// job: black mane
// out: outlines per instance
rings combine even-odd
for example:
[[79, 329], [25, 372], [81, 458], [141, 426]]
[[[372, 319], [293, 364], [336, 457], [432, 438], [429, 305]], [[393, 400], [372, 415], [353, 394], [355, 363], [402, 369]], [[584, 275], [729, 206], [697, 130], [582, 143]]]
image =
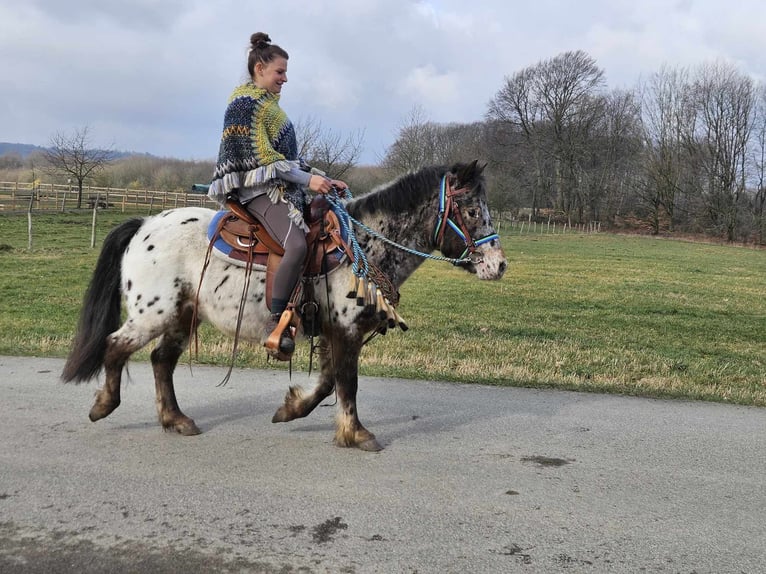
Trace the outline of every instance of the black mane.
[[349, 211], [356, 217], [361, 217], [366, 214], [375, 213], [398, 213], [415, 209], [425, 201], [433, 192], [441, 179], [448, 169], [446, 166], [430, 166], [406, 174], [390, 182], [377, 187], [367, 194], [353, 200], [348, 206]]

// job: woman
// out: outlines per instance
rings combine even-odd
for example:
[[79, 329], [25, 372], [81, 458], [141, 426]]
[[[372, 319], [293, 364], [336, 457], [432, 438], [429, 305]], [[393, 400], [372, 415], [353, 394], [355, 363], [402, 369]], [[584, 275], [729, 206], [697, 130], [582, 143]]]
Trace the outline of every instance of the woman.
[[[346, 189], [346, 183], [301, 170], [297, 154], [297, 145], [294, 127], [279, 104], [282, 87], [287, 81], [288, 53], [272, 42], [267, 34], [260, 32], [252, 35], [247, 65], [250, 81], [234, 89], [226, 110], [218, 160], [208, 196], [223, 203], [228, 195], [234, 195], [264, 226], [272, 237], [281, 243], [285, 252], [273, 281], [271, 316], [264, 333], [264, 343], [276, 328], [300, 276], [307, 250], [305, 234], [307, 229], [303, 219], [303, 209], [307, 201], [306, 188], [318, 193], [327, 193], [334, 187]], [[279, 336], [279, 352], [291, 354], [295, 343], [285, 332]]]

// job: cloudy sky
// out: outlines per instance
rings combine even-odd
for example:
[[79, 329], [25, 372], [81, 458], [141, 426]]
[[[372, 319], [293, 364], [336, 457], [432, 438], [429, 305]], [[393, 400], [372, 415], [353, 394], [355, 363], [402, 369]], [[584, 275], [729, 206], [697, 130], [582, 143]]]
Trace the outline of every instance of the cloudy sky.
[[415, 106], [423, 110], [427, 119], [439, 122], [470, 122], [482, 119], [489, 100], [499, 91], [506, 76], [566, 51], [585, 50], [605, 72], [608, 88], [631, 88], [664, 65], [692, 67], [716, 60], [728, 61], [760, 82], [766, 79], [766, 27], [763, 0], [559, 0], [301, 0], [0, 0], [0, 141], [46, 145], [53, 134], [89, 126], [93, 144], [181, 159], [213, 159], [216, 155], [226, 100], [233, 87], [246, 79], [246, 53], [251, 32], [264, 31], [290, 53], [288, 84], [283, 88], [282, 105], [294, 122], [315, 120], [328, 130], [345, 135], [364, 130], [364, 163], [377, 163]]

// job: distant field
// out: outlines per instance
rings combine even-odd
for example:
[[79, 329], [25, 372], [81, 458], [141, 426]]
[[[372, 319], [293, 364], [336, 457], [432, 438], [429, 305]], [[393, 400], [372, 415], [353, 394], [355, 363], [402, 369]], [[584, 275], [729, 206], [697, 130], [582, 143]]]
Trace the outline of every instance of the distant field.
[[[372, 341], [363, 351], [362, 374], [551, 388], [721, 401], [766, 407], [766, 252], [747, 248], [604, 234], [515, 235], [513, 230], [500, 230], [510, 267], [500, 282], [483, 282], [445, 263], [429, 261], [403, 286], [400, 310], [412, 329], [405, 333], [396, 331]], [[28, 251], [26, 215], [0, 215], [0, 354], [66, 356], [82, 298], [99, 250], [89, 248], [91, 213], [34, 215], [32, 251]], [[227, 365], [232, 342], [209, 329], [201, 329], [199, 362]], [[262, 350], [244, 345], [237, 362], [242, 366], [286, 368], [266, 361]], [[130, 215], [108, 211], [98, 213], [97, 245], [112, 226]], [[300, 345], [293, 366], [294, 371], [308, 370], [307, 345]], [[292, 375], [298, 384], [303, 375]]]

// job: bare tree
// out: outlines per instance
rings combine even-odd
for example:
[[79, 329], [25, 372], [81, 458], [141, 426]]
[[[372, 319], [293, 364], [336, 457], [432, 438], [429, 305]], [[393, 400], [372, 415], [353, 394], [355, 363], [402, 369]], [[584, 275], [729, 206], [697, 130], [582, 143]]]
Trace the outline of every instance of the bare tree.
[[667, 214], [671, 232], [675, 221], [678, 197], [683, 191], [684, 174], [688, 165], [683, 137], [693, 124], [694, 118], [687, 104], [689, 87], [688, 72], [682, 68], [663, 67], [638, 87], [642, 104], [642, 130], [644, 142], [644, 178], [636, 190], [641, 204], [648, 209], [653, 234], [659, 233], [662, 211]]
[[387, 149], [383, 164], [390, 174], [401, 174], [429, 165], [449, 165], [460, 161], [467, 162], [487, 156], [486, 133], [485, 125], [478, 123], [454, 123], [442, 124], [427, 120], [421, 106], [414, 106], [400, 128], [395, 142]]
[[77, 208], [81, 208], [82, 202], [83, 184], [108, 165], [113, 160], [113, 151], [109, 149], [96, 149], [91, 147], [89, 129], [87, 126], [76, 130], [70, 135], [59, 131], [51, 137], [48, 149], [44, 153], [44, 157], [49, 169], [69, 176], [77, 182], [78, 191], [77, 200]]
[[569, 216], [578, 212], [582, 220], [583, 203], [577, 192], [578, 174], [585, 142], [598, 116], [600, 107], [595, 96], [604, 83], [604, 73], [586, 53], [580, 50], [562, 54], [542, 64], [538, 74], [539, 94], [545, 115], [552, 128], [553, 138], [552, 145], [554, 160], [553, 189], [557, 208]]
[[746, 167], [747, 149], [753, 127], [756, 96], [753, 80], [740, 72], [732, 65], [720, 62], [700, 66], [689, 96], [697, 119], [693, 129], [685, 134], [687, 146], [692, 155], [694, 166], [700, 173], [700, 187], [708, 219], [714, 233], [721, 233], [730, 241], [734, 241], [737, 237], [741, 204], [746, 188]]
[[759, 90], [756, 109], [755, 132], [755, 140], [752, 157], [754, 186], [755, 190], [753, 196], [753, 216], [758, 244], [766, 244], [766, 85], [762, 85]]
[[324, 127], [321, 122], [310, 117], [296, 124], [296, 134], [299, 144], [299, 156], [310, 165], [325, 172], [329, 176], [336, 179], [342, 179], [348, 171], [356, 165], [363, 149], [364, 131], [361, 130], [345, 136]]
[[[526, 162], [532, 170], [530, 192], [530, 206], [535, 216], [542, 202], [541, 197], [546, 197], [550, 191], [549, 179], [546, 172], [546, 166], [550, 150], [547, 144], [549, 140], [549, 130], [545, 118], [542, 103], [536, 91], [537, 67], [528, 67], [506, 79], [504, 85], [489, 103], [486, 118], [500, 129], [493, 130], [493, 143], [511, 152], [497, 155], [498, 163], [507, 168], [512, 162], [511, 158], [518, 159], [520, 155], [528, 156], [530, 161]], [[526, 150], [520, 149], [522, 141]], [[521, 134], [523, 139], [518, 138], [515, 134]]]
[[429, 120], [423, 107], [415, 104], [404, 119], [399, 127], [396, 140], [386, 152], [383, 162], [384, 167], [395, 173], [403, 173], [415, 170], [423, 166], [436, 163], [436, 143], [435, 124]]
[[[603, 105], [597, 94], [604, 84], [604, 74], [592, 58], [582, 51], [564, 53], [525, 69], [506, 79], [505, 84], [488, 106], [487, 119], [506, 124], [512, 131], [521, 132], [532, 157], [536, 190], [533, 194], [533, 208], [538, 206], [538, 196], [554, 203], [556, 208], [569, 216], [576, 212], [582, 217], [585, 208], [581, 185], [582, 167], [589, 161], [586, 143], [598, 121]], [[518, 141], [511, 137], [510, 141]]]
[[578, 209], [585, 211], [579, 214], [580, 220], [599, 221], [613, 218], [619, 214], [629, 199], [639, 167], [639, 152], [641, 145], [639, 108], [633, 93], [616, 90], [602, 96], [594, 97], [590, 105], [592, 113], [582, 116], [588, 119], [579, 132], [580, 141], [577, 164], [578, 176], [575, 185]]

